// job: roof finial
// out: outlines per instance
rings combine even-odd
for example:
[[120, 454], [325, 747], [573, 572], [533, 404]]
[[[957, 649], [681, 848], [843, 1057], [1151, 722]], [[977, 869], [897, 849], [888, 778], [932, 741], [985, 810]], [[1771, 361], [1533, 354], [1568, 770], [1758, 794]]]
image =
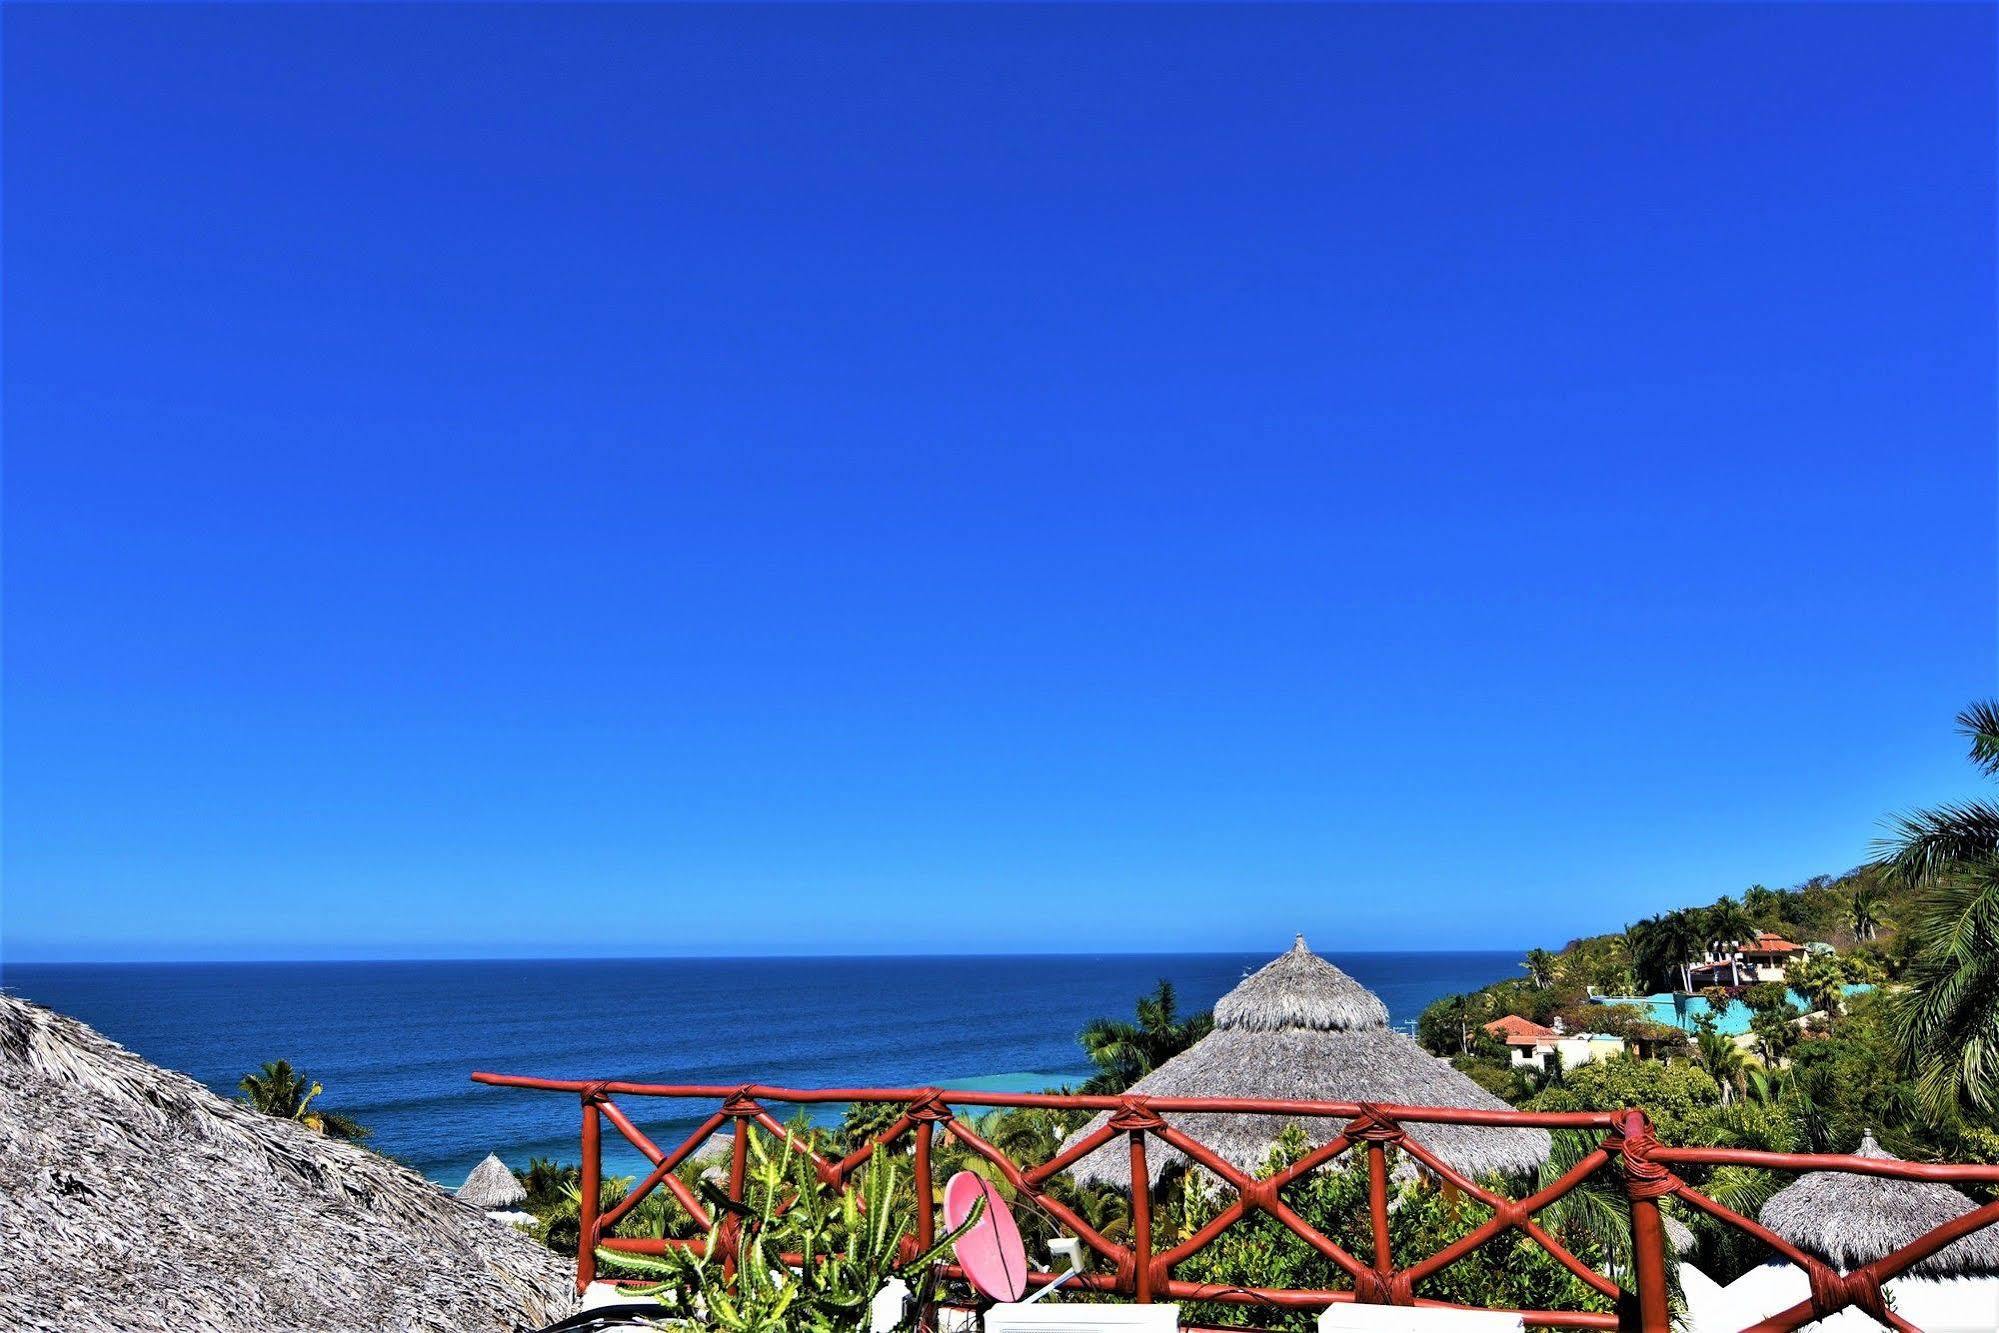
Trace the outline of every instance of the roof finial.
[[1294, 941], [1293, 952], [1310, 952], [1304, 936], [1301, 932], [1295, 934]]

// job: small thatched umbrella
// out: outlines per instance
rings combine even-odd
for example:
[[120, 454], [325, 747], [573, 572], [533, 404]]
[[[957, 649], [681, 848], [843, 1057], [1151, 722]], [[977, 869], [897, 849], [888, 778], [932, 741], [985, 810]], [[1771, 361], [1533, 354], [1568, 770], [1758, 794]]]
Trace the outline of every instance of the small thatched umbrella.
[[697, 1164], [702, 1164], [700, 1178], [721, 1185], [727, 1185], [733, 1153], [733, 1133], [728, 1131], [718, 1131], [710, 1136], [694, 1153], [692, 1159]]
[[[1509, 1109], [1506, 1104], [1391, 1025], [1381, 1000], [1340, 969], [1311, 953], [1300, 935], [1292, 949], [1246, 978], [1216, 1004], [1214, 1031], [1134, 1084], [1130, 1092], [1160, 1096], [1242, 1097], [1350, 1101], [1498, 1110]], [[1410, 1136], [1449, 1165], [1472, 1176], [1534, 1170], [1549, 1156], [1549, 1135], [1540, 1129], [1411, 1124]], [[1287, 1124], [1301, 1124], [1311, 1143], [1324, 1144], [1340, 1130], [1340, 1122], [1326, 1118], [1174, 1113], [1167, 1120], [1246, 1172], [1259, 1169]], [[1121, 1186], [1129, 1182], [1129, 1157], [1122, 1145], [1112, 1142], [1075, 1164], [1076, 1177]], [[1182, 1155], [1155, 1142], [1147, 1159], [1154, 1175]], [[1108, 1113], [1096, 1117], [1066, 1140], [1070, 1145], [1105, 1123]]]
[[0, 994], [0, 1328], [102, 1333], [134, 1329], [227, 1329], [234, 1333], [342, 1333], [392, 1329], [420, 1333], [504, 1333], [543, 1326], [573, 1308], [573, 1275], [564, 1261], [385, 1157], [219, 1097], [186, 1076], [152, 1066], [80, 1022], [14, 997]]
[[527, 1193], [513, 1173], [497, 1155], [489, 1153], [474, 1169], [455, 1195], [458, 1200], [482, 1211], [507, 1210], [527, 1200]]
[[[1897, 1250], [1927, 1232], [1972, 1211], [1976, 1206], [1966, 1195], [1941, 1182], [1903, 1180], [1833, 1171], [1806, 1173], [1768, 1199], [1759, 1212], [1759, 1222], [1804, 1251], [1846, 1272]], [[1989, 1226], [1956, 1242], [1912, 1267], [1910, 1274], [1925, 1277], [1985, 1276], [1999, 1274], [1999, 1228]], [[1885, 1160], [1896, 1160], [1878, 1145], [1868, 1132], [1854, 1155]]]

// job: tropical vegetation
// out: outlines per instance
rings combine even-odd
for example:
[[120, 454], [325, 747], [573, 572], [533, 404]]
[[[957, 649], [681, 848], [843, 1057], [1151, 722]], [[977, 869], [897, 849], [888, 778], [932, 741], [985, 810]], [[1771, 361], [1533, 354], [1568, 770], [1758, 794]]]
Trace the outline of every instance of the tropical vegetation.
[[[1612, 1305], [1529, 1238], [1511, 1229], [1417, 1286], [1418, 1297], [1486, 1307], [1609, 1311]], [[1259, 1212], [1235, 1225], [1175, 1268], [1177, 1278], [1224, 1287], [1346, 1289], [1352, 1284], [1340, 1268], [1266, 1213]], [[1304, 1220], [1364, 1263], [1374, 1262], [1367, 1160], [1356, 1152], [1286, 1188], [1283, 1199]], [[1455, 1191], [1438, 1188], [1412, 1173], [1398, 1171], [1399, 1154], [1390, 1153], [1390, 1174], [1411, 1177], [1391, 1186], [1389, 1232], [1391, 1252], [1405, 1258], [1439, 1252], [1488, 1220], [1489, 1210]], [[1313, 1327], [1315, 1312], [1200, 1301], [1182, 1310], [1183, 1321], [1196, 1326], [1305, 1330]], [[1174, 1239], [1185, 1240], [1216, 1216], [1231, 1199], [1197, 1173], [1185, 1179]], [[1550, 1209], [1542, 1221], [1585, 1262], [1602, 1270], [1610, 1261], [1596, 1231]], [[1309, 1146], [1302, 1130], [1292, 1127], [1278, 1141], [1258, 1175], [1266, 1179], [1305, 1156]], [[1519, 1193], [1512, 1183], [1488, 1180], [1495, 1193]]]
[[243, 1075], [238, 1084], [244, 1101], [261, 1113], [300, 1124], [307, 1129], [333, 1139], [356, 1141], [367, 1138], [371, 1131], [348, 1116], [312, 1104], [325, 1091], [321, 1085], [283, 1059], [264, 1063], [257, 1071]]
[[1172, 1057], [1192, 1046], [1213, 1029], [1213, 1017], [1208, 1011], [1182, 1017], [1178, 1012], [1176, 992], [1170, 981], [1161, 978], [1153, 992], [1141, 997], [1136, 1004], [1136, 1022], [1104, 1017], [1092, 1019], [1082, 1029], [1079, 1041], [1098, 1072], [1080, 1089], [1087, 1094], [1112, 1094], [1124, 1091]]
[[[958, 1230], [939, 1236], [929, 1248], [903, 1255], [915, 1211], [908, 1175], [893, 1153], [878, 1153], [870, 1157], [846, 1191], [822, 1191], [809, 1158], [787, 1139], [780, 1148], [767, 1149], [761, 1136], [751, 1138], [752, 1163], [740, 1201], [703, 1182], [716, 1221], [701, 1252], [675, 1247], [656, 1257], [605, 1250], [598, 1257], [608, 1267], [647, 1279], [633, 1291], [659, 1300], [670, 1317], [697, 1321], [726, 1333], [863, 1333], [871, 1328], [874, 1298], [894, 1280], [902, 1279], [908, 1294], [893, 1328], [911, 1329], [934, 1288], [938, 1263], [953, 1241], [978, 1219], [978, 1205]], [[725, 1270], [718, 1242], [725, 1227], [735, 1232], [736, 1264]]]
[[[1999, 804], [1975, 798], [1899, 816], [1881, 846], [1880, 864], [1897, 884], [1918, 894], [1910, 918], [1907, 988], [1894, 1014], [1905, 1066], [1915, 1074], [1917, 1089], [1929, 1113], [1992, 1112], [1999, 1101]], [[1968, 740], [1970, 762], [1987, 777], [1999, 777], [1999, 702], [1984, 701], [1965, 709], [1957, 718], [1959, 732]]]
[[[1498, 1094], [1522, 1106], [1554, 1109], [1644, 1107], [1668, 1139], [1688, 1143], [1806, 1151], [1849, 1151], [1870, 1126], [1892, 1152], [1919, 1160], [1999, 1161], [1999, 802], [1975, 798], [1893, 817], [1872, 861], [1841, 874], [1815, 877], [1783, 890], [1756, 884], [1710, 903], [1654, 914], [1619, 931], [1525, 954], [1519, 975], [1432, 1003], [1417, 1024], [1417, 1039]], [[1765, 931], [1809, 945], [1787, 965], [1785, 983], [1756, 982], [1745, 973], [1701, 994], [1710, 1002], [1685, 1029], [1653, 1023], [1643, 1011], [1595, 998], [1691, 991], [1693, 965], [1709, 956], [1711, 945]], [[1648, 1059], [1622, 1059], [1563, 1070], [1518, 1069], [1483, 1025], [1509, 1013], [1540, 1023], [1640, 1037]], [[1999, 779], [1999, 702], [1968, 707], [1956, 720], [1976, 770]], [[1728, 1169], [1702, 1184], [1749, 1204], [1784, 1181], [1767, 1173]], [[1715, 1277], [1729, 1273], [1731, 1242], [1699, 1217], [1688, 1216]], [[1736, 1037], [1719, 1031], [1714, 1016], [1731, 1002], [1747, 1006], [1747, 1031]]]

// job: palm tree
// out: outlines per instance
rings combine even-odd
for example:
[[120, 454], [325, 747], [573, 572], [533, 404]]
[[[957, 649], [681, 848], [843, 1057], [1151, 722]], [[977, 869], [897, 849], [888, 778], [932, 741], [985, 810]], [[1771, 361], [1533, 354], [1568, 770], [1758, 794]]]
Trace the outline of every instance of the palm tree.
[[1662, 918], [1655, 916], [1646, 918], [1627, 926], [1625, 931], [1632, 968], [1641, 989], [1653, 989], [1657, 979], [1672, 966], [1665, 957], [1666, 953]]
[[1537, 989], [1546, 989], [1555, 979], [1560, 962], [1556, 955], [1545, 949], [1537, 948], [1528, 951], [1522, 964]]
[[1122, 1241], [1130, 1230], [1130, 1198], [1125, 1188], [1094, 1182], [1074, 1189], [1072, 1206], [1093, 1228], [1110, 1240]]
[[1213, 1029], [1212, 1013], [1204, 1012], [1181, 1018], [1177, 1011], [1177, 998], [1171, 982], [1161, 979], [1156, 989], [1136, 1002], [1136, 1023], [1110, 1018], [1094, 1018], [1082, 1029], [1078, 1040], [1099, 1072], [1084, 1084], [1082, 1091], [1092, 1094], [1120, 1093], [1172, 1057], [1193, 1045]]
[[[965, 1118], [965, 1127], [1018, 1165], [1031, 1166], [1054, 1155], [1059, 1150], [1060, 1132], [1055, 1120], [1046, 1111], [1003, 1109]], [[941, 1180], [963, 1170], [986, 1178], [1010, 1201], [1017, 1191], [1001, 1169], [952, 1136], [940, 1136], [933, 1146], [933, 1169]]]
[[[1924, 893], [1908, 926], [1915, 947], [1894, 1012], [1903, 1057], [1924, 1101], [1935, 1113], [1968, 1106], [1985, 1112], [1999, 1102], [1999, 803], [1972, 799], [1898, 816], [1891, 824], [1891, 835], [1879, 841], [1876, 866]], [[1969, 741], [1969, 760], [1987, 777], [1999, 777], [1999, 701], [1975, 702], [1956, 717], [1959, 732]]]
[[1760, 1057], [1766, 1066], [1776, 1067], [1797, 1038], [1797, 1032], [1788, 1010], [1764, 1009], [1753, 1013], [1750, 1019], [1750, 1028]]
[[1485, 1023], [1493, 1016], [1494, 999], [1483, 991], [1449, 996], [1442, 1002], [1447, 1020], [1457, 1036], [1460, 1054], [1470, 1054]]
[[1743, 908], [1751, 916], [1754, 928], [1766, 928], [1775, 927], [1782, 904], [1782, 897], [1779, 892], [1760, 884], [1755, 884], [1746, 889], [1742, 901]]
[[1834, 956], [1826, 954], [1808, 954], [1787, 970], [1789, 984], [1809, 1001], [1817, 1009], [1822, 1010], [1830, 1017], [1836, 1017], [1843, 994], [1844, 969]]
[[1875, 939], [1880, 925], [1879, 911], [1885, 894], [1879, 885], [1863, 879], [1853, 888], [1848, 903], [1850, 923], [1857, 941], [1866, 942]]
[[1601, 938], [1599, 943], [1590, 951], [1589, 983], [1602, 991], [1613, 994], [1631, 994], [1639, 989], [1634, 973], [1630, 942], [1627, 936], [1621, 933], [1615, 933]]
[[973, 1131], [1016, 1163], [1031, 1165], [1053, 1158], [1059, 1150], [1065, 1129], [1060, 1112], [1039, 1108], [1013, 1108], [993, 1110], [976, 1118], [972, 1124]]
[[1743, 1077], [1743, 1090], [1751, 1101], [1767, 1106], [1777, 1104], [1785, 1094], [1787, 1087], [1787, 1079], [1783, 1070], [1768, 1065], [1746, 1065]]
[[901, 1118], [903, 1107], [895, 1103], [858, 1101], [848, 1104], [843, 1112], [837, 1135], [841, 1147], [848, 1152], [855, 1151], [865, 1143], [885, 1132]]
[[1873, 986], [1880, 983], [1884, 975], [1881, 965], [1875, 960], [1860, 954], [1851, 952], [1834, 956], [1842, 983]]
[[524, 1205], [529, 1212], [537, 1212], [555, 1205], [569, 1189], [576, 1187], [580, 1180], [580, 1167], [575, 1164], [567, 1164], [538, 1156], [531, 1158], [526, 1170], [514, 1173], [528, 1196]]
[[238, 1083], [245, 1101], [261, 1113], [296, 1122], [312, 1131], [334, 1139], [355, 1140], [367, 1137], [371, 1131], [340, 1113], [312, 1109], [311, 1102], [323, 1092], [323, 1087], [301, 1071], [295, 1071], [287, 1060], [264, 1063], [258, 1072], [245, 1075]]
[[1691, 990], [1690, 961], [1705, 944], [1699, 914], [1690, 908], [1646, 918], [1627, 929], [1633, 961], [1642, 982], [1648, 986], [1684, 990]]
[[238, 1084], [246, 1102], [261, 1113], [284, 1119], [298, 1119], [306, 1106], [320, 1089], [311, 1087], [303, 1076], [296, 1072], [286, 1059], [263, 1064], [259, 1072], [244, 1075]]
[[1731, 984], [1740, 986], [1740, 954], [1736, 946], [1753, 935], [1757, 928], [1756, 923], [1744, 906], [1730, 896], [1724, 896], [1704, 913], [1705, 930], [1710, 940], [1727, 948], [1731, 971]]
[[1696, 1033], [1697, 1059], [1721, 1088], [1724, 1105], [1745, 1089], [1748, 1063], [1735, 1040], [1709, 1027]]

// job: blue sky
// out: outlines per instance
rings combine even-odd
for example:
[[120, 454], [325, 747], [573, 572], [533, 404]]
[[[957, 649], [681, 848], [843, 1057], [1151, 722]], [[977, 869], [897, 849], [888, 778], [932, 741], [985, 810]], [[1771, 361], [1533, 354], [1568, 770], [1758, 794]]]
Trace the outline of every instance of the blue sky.
[[11, 959], [1280, 948], [1297, 928], [1327, 949], [1549, 945], [1678, 904], [1854, 865], [1886, 811], [1976, 790], [1949, 718], [1995, 680], [1994, 14], [1988, 7], [1084, 8], [7, 7], [5, 19], [6, 944]]

